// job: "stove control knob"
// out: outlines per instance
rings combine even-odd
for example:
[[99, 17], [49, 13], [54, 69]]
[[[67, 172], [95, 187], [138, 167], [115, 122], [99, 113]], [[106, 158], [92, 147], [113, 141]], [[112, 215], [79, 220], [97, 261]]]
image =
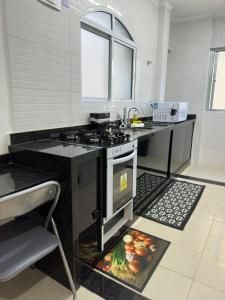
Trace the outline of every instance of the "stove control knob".
[[111, 138], [111, 137], [107, 139], [107, 145], [112, 146], [114, 145], [113, 138]]
[[119, 139], [116, 137], [114, 137], [113, 140], [114, 144], [119, 144]]
[[128, 134], [126, 134], [126, 141], [128, 141], [129, 143], [130, 139], [130, 135]]
[[100, 216], [100, 211], [98, 210], [94, 210], [92, 213], [92, 217], [94, 220], [99, 218]]

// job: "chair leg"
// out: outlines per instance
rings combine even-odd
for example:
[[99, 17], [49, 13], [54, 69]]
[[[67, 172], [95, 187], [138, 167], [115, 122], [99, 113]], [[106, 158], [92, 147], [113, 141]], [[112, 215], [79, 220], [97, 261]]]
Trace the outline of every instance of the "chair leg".
[[51, 222], [52, 224], [53, 230], [58, 239], [59, 243], [59, 249], [62, 259], [67, 276], [70, 284], [71, 290], [73, 294], [73, 300], [76, 300], [76, 291], [73, 279], [70, 271], [66, 257], [61, 243], [60, 239], [55, 222], [54, 222], [53, 218], [51, 218]]

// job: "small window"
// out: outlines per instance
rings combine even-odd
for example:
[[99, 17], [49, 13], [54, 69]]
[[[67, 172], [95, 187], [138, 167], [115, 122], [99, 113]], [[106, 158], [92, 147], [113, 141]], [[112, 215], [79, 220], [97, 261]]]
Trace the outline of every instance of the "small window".
[[113, 70], [113, 97], [115, 97], [115, 99], [127, 100], [132, 99], [132, 88], [133, 66], [133, 50], [130, 48], [123, 45], [118, 42], [114, 42], [113, 53], [114, 51]]
[[110, 30], [112, 29], [112, 18], [110, 14], [105, 12], [93, 12], [86, 15], [85, 18], [95, 22], [96, 23]]
[[116, 18], [115, 17], [115, 21], [114, 28], [115, 32], [131, 40], [132, 40], [132, 39], [128, 31], [122, 23]]
[[214, 110], [225, 110], [225, 49], [216, 49], [211, 51], [211, 65], [209, 85], [209, 109]]
[[82, 18], [81, 25], [81, 63], [82, 99], [90, 101], [102, 99], [106, 101], [111, 100], [125, 100], [130, 101], [134, 100], [135, 61], [136, 55], [136, 45], [125, 26], [112, 14], [100, 11], [92, 12]]
[[81, 28], [81, 47], [82, 85], [82, 97], [85, 98], [108, 99], [108, 87], [109, 65], [109, 40], [101, 36]]

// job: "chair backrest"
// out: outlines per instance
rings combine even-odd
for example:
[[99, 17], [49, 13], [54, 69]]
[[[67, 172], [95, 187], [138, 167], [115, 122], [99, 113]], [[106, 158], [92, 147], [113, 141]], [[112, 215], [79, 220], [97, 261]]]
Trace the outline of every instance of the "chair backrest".
[[58, 201], [59, 196], [60, 192], [60, 184], [55, 181], [49, 181], [27, 189], [5, 196], [0, 198], [0, 221], [21, 216], [46, 203], [50, 201], [54, 201], [49, 211], [46, 221], [46, 225], [47, 227], [51, 216]]

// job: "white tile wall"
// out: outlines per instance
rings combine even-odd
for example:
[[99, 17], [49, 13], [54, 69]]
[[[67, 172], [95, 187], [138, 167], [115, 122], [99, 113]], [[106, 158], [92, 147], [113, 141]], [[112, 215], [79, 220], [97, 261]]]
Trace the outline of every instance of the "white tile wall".
[[156, 79], [155, 98], [155, 99], [159, 99], [160, 103], [161, 102], [165, 101], [165, 97], [166, 81], [168, 53], [169, 38], [170, 26], [171, 6], [167, 3], [169, 2], [162, 2], [160, 7], [159, 14], [158, 40], [157, 53], [157, 67], [155, 79]]
[[212, 47], [224, 47], [225, 45], [225, 18], [223, 17], [219, 17], [215, 19], [213, 23], [214, 27], [212, 41]]
[[171, 29], [170, 41], [172, 52], [169, 56], [168, 65], [166, 95], [167, 101], [185, 101], [189, 103], [189, 113], [197, 113], [197, 122], [195, 130], [193, 149], [193, 162], [202, 164], [218, 166], [225, 165], [225, 112], [212, 112], [206, 111], [207, 89], [209, 58], [209, 49], [216, 46], [225, 47], [225, 17], [214, 20], [209, 18], [176, 23], [172, 24]]
[[4, 12], [4, 5], [3, 1], [0, 1], [0, 155], [7, 152], [7, 146], [8, 142], [7, 135], [12, 129], [13, 125], [13, 121], [11, 117], [10, 110], [11, 106], [10, 99], [9, 74], [8, 65], [8, 57], [7, 38], [5, 24], [5, 20], [3, 12]]
[[[37, 0], [5, 0], [6, 8], [11, 81], [13, 113], [16, 132], [30, 130], [68, 126], [87, 123], [89, 111], [110, 111], [112, 118], [116, 118], [117, 112], [121, 112], [124, 104], [119, 102], [105, 103], [82, 103], [80, 99], [80, 88], [81, 84], [80, 71], [80, 16], [97, 6], [107, 8], [119, 14], [125, 24], [131, 32], [137, 44], [137, 52], [136, 105], [140, 105], [145, 109], [149, 107], [142, 104], [152, 99], [157, 85], [155, 80], [158, 31], [158, 23], [159, 7], [150, 0], [126, 0], [122, 1], [114, 0], [71, 0], [69, 9], [65, 7], [59, 12], [44, 5]], [[147, 60], [152, 61], [151, 65], [147, 67]], [[127, 106], [134, 105], [134, 103], [128, 103]]]

